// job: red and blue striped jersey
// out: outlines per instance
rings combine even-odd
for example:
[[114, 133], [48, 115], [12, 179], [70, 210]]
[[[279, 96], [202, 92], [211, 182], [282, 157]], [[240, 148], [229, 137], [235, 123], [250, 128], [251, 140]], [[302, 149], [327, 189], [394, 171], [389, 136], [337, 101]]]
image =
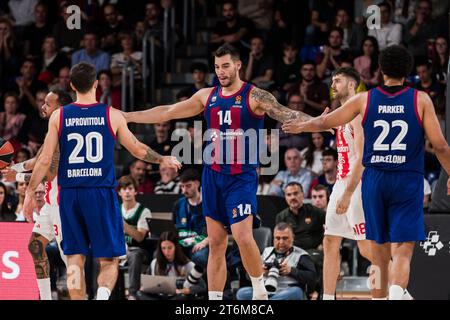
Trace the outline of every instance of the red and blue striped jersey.
[[260, 142], [264, 142], [262, 130], [264, 126], [264, 116], [257, 115], [250, 109], [250, 93], [253, 85], [244, 82], [242, 86], [234, 95], [223, 96], [221, 86], [214, 87], [209, 96], [204, 110], [204, 114], [207, 124], [206, 140], [208, 140], [204, 152], [204, 164], [210, 167], [211, 169], [221, 173], [234, 175], [253, 170], [258, 167], [259, 159]]

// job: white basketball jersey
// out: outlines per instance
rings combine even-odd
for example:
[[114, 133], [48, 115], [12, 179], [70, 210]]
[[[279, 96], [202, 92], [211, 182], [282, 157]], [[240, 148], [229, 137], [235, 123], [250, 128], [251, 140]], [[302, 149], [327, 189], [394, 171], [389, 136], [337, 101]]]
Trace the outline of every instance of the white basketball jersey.
[[51, 181], [47, 181], [45, 184], [45, 192], [46, 190], [45, 199], [46, 203], [53, 206], [58, 206], [59, 204], [59, 190], [57, 176], [55, 176], [55, 178]]
[[352, 174], [351, 173], [356, 160], [355, 148], [354, 141], [354, 133], [352, 128], [349, 123], [345, 125], [338, 127], [336, 135], [336, 141], [338, 156], [338, 166], [337, 179], [340, 180]]

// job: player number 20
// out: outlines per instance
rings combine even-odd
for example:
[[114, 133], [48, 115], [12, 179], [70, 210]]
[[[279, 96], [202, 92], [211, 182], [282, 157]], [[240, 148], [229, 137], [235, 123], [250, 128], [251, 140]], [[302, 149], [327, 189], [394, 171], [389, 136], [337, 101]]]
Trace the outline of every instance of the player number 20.
[[[90, 132], [84, 138], [81, 134], [75, 133], [70, 133], [67, 137], [68, 141], [76, 140], [76, 144], [72, 152], [69, 157], [69, 163], [72, 164], [84, 163], [86, 158], [87, 162], [96, 163], [102, 160], [103, 156], [103, 152], [102, 145], [103, 147], [102, 139], [102, 135], [98, 132]], [[86, 151], [85, 153], [86, 157], [80, 156], [78, 155], [83, 148], [86, 144]], [[95, 141], [95, 157], [94, 154], [94, 139]]]
[[[374, 127], [381, 127], [382, 131], [374, 143], [373, 148], [374, 151], [378, 151], [401, 150], [406, 150], [406, 144], [402, 142], [408, 131], [408, 125], [405, 121], [397, 120], [393, 121], [391, 126], [388, 122], [382, 120], [378, 120], [374, 122]], [[400, 132], [394, 140], [391, 145], [383, 143], [383, 142], [389, 134], [391, 128], [395, 127], [400, 127]]]

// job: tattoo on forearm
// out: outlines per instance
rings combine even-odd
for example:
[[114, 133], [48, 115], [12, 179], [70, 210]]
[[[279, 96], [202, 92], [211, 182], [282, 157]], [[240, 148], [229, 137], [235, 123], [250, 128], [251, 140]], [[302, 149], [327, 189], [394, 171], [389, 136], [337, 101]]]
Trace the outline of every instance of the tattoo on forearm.
[[283, 123], [290, 120], [297, 120], [306, 121], [312, 118], [312, 117], [300, 111], [296, 111], [286, 107], [280, 104], [272, 94], [264, 90], [255, 87], [251, 92], [251, 96], [267, 114], [274, 119], [278, 121]]
[[57, 148], [54, 153], [52, 157], [52, 159], [50, 167], [48, 171], [52, 174], [56, 174], [58, 169], [59, 163], [60, 153], [59, 148]]
[[157, 163], [161, 160], [162, 156], [153, 150], [151, 148], [147, 147], [147, 151], [145, 156], [143, 159], [144, 161], [153, 163]]
[[35, 267], [36, 275], [38, 279], [48, 278], [50, 273], [50, 266], [48, 258], [43, 243], [39, 240], [39, 236], [33, 233], [32, 237], [33, 237], [29, 244], [29, 252], [31, 253]]

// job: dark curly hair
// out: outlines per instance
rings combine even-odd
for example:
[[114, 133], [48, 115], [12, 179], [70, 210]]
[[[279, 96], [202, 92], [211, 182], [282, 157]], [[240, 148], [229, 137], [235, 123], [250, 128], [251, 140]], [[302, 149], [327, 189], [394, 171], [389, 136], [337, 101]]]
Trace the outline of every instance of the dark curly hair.
[[379, 60], [382, 73], [389, 77], [396, 79], [401, 79], [406, 77], [410, 74], [413, 64], [413, 58], [407, 49], [402, 46], [398, 45], [392, 45], [382, 50], [380, 56]]

